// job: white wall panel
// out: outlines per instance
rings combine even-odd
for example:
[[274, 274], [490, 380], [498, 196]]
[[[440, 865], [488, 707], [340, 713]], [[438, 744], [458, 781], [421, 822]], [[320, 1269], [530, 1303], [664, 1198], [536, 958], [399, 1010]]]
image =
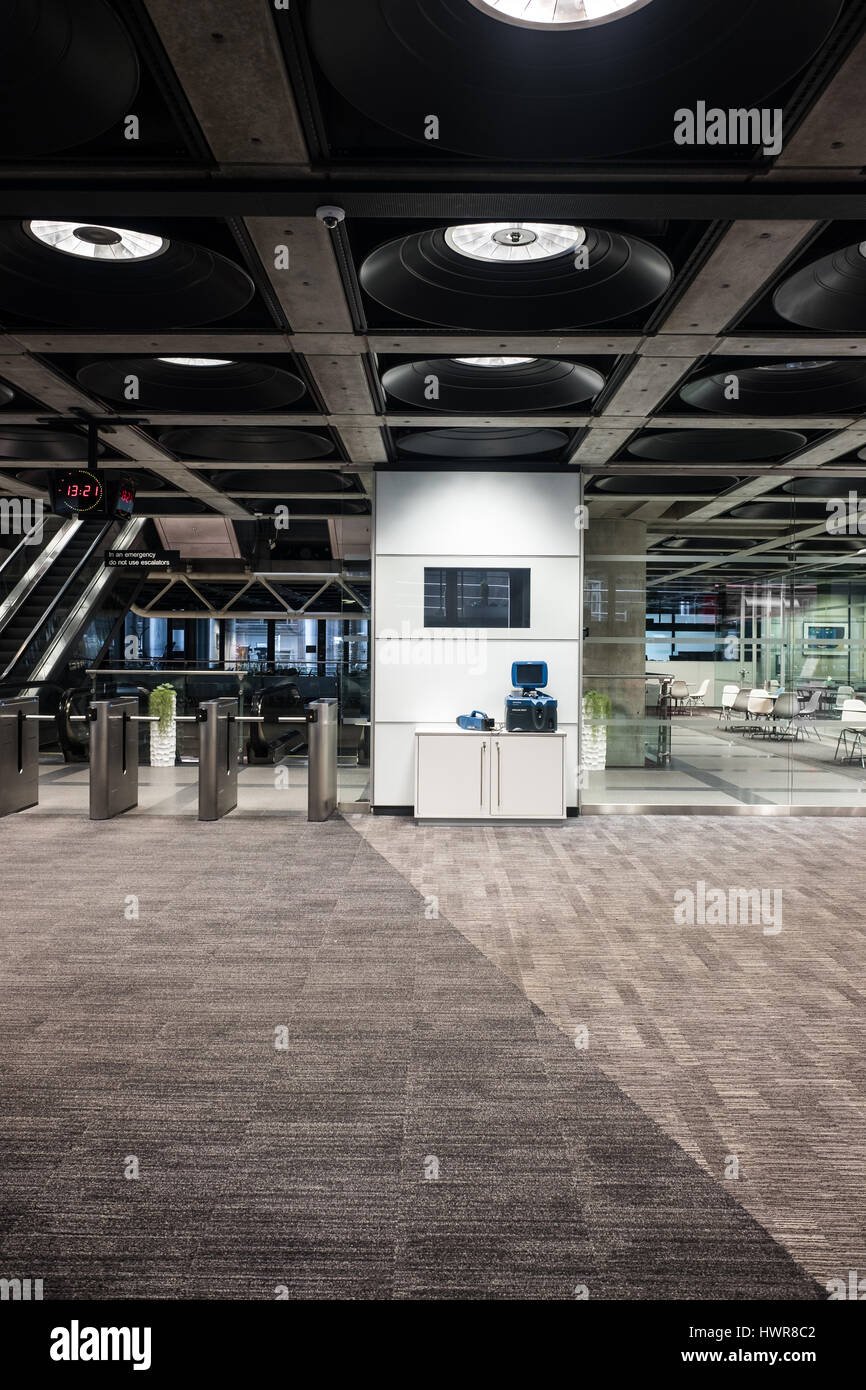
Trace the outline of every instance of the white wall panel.
[[579, 477], [575, 474], [546, 474], [458, 472], [378, 472], [376, 484], [376, 554], [438, 554], [447, 556], [508, 554], [514, 562], [519, 556], [578, 555], [581, 531], [575, 527], [575, 510], [579, 501]]
[[[547, 660], [549, 668], [549, 691], [558, 701], [558, 726], [567, 731], [567, 803], [576, 802], [579, 643], [580, 637], [579, 549], [581, 533], [575, 525], [580, 480], [573, 474], [442, 472], [377, 472], [375, 524], [375, 602], [374, 797], [376, 806], [411, 806], [414, 796], [414, 730], [419, 724], [453, 727], [457, 715], [480, 708], [499, 721], [504, 719], [504, 698], [511, 688], [510, 669], [514, 660]], [[530, 628], [509, 630], [423, 629], [423, 574], [425, 565], [479, 567], [492, 564], [531, 569]]]
[[460, 648], [456, 642], [451, 647], [432, 638], [413, 641], [378, 639], [375, 645], [376, 672], [375, 721], [418, 723], [453, 723], [457, 716], [477, 707], [498, 720], [504, 720], [505, 696], [511, 691], [511, 663], [516, 660], [547, 660], [549, 668], [548, 692], [558, 699], [558, 720], [563, 723], [577, 723], [577, 642], [549, 642], [491, 638], [484, 642], [473, 641]]

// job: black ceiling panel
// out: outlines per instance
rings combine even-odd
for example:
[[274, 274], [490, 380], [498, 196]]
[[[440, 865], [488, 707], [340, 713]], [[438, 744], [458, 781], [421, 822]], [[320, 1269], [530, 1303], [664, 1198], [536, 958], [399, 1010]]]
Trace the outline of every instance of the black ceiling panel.
[[219, 461], [286, 462], [309, 460], [334, 455], [334, 443], [325, 432], [315, 432], [272, 426], [193, 426], [169, 428], [158, 433], [159, 443], [179, 456]]
[[[841, 0], [813, 0], [799, 7], [792, 25], [790, 0], [659, 0], [611, 23], [568, 31], [519, 28], [482, 12], [462, 0], [316, 0], [305, 7], [306, 27], [315, 60], [333, 89], [376, 124], [421, 147], [517, 162], [591, 159], [672, 144], [675, 111], [702, 103], [723, 109], [759, 107], [808, 63], [829, 35], [842, 7]], [[438, 116], [437, 139], [430, 140], [429, 113]]]
[[866, 405], [866, 361], [858, 357], [841, 361], [816, 358], [725, 368], [691, 381], [678, 393], [685, 404], [704, 412], [743, 416], [798, 416], [812, 414], [842, 415], [858, 411]]
[[415, 409], [441, 411], [447, 413], [491, 414], [504, 413], [515, 415], [541, 411], [565, 411], [589, 402], [603, 389], [605, 377], [594, 368], [578, 362], [539, 357], [484, 366], [454, 358], [443, 357], [404, 363], [384, 370], [381, 383], [389, 397]]
[[714, 463], [762, 461], [784, 457], [803, 447], [807, 441], [806, 435], [795, 431], [781, 430], [682, 430], [648, 432], [629, 442], [626, 454], [649, 461]]
[[561, 453], [569, 442], [570, 434], [561, 430], [538, 428], [491, 429], [475, 428], [444, 428], [407, 432], [399, 435], [397, 445], [399, 453], [433, 459], [442, 458], [453, 460], [487, 460], [525, 458], [544, 454]]
[[[307, 395], [305, 383], [293, 373], [254, 359], [219, 361], [215, 353], [209, 365], [202, 365], [207, 359], [203, 353], [198, 366], [155, 357], [105, 358], [90, 363], [76, 371], [77, 380], [84, 390], [108, 402], [143, 410], [238, 413], [247, 410], [255, 412], [290, 408]], [[137, 393], [130, 401], [128, 383], [130, 376], [136, 379]]]

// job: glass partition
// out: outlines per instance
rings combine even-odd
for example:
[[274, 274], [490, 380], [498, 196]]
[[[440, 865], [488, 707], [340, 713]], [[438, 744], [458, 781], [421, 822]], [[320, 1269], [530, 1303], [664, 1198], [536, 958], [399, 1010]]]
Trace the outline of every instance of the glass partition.
[[863, 807], [866, 782], [866, 548], [853, 519], [834, 531], [830, 525], [833, 479], [803, 478], [769, 503], [742, 507], [730, 523], [719, 516], [687, 526], [689, 507], [680, 502], [674, 523], [610, 519], [609, 504], [594, 525], [590, 490], [584, 577], [583, 709], [579, 800], [585, 812], [633, 809], [768, 813], [813, 809], [845, 813]]

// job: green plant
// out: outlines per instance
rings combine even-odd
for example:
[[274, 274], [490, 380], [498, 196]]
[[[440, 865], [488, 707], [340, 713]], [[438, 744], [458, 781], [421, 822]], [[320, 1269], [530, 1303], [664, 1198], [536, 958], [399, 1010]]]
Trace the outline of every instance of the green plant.
[[583, 710], [586, 717], [590, 720], [599, 722], [609, 719], [612, 711], [612, 703], [609, 696], [596, 690], [587, 690], [583, 696]]
[[175, 689], [171, 684], [163, 683], [154, 688], [150, 693], [149, 700], [149, 714], [158, 718], [158, 728], [161, 734], [167, 733], [170, 727], [175, 708]]

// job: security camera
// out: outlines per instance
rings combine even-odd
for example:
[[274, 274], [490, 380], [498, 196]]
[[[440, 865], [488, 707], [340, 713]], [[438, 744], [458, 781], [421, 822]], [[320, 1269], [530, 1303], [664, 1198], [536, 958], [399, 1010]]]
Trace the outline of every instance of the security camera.
[[345, 210], [336, 206], [322, 206], [316, 209], [316, 217], [322, 221], [329, 230], [333, 230], [341, 223], [345, 220]]

